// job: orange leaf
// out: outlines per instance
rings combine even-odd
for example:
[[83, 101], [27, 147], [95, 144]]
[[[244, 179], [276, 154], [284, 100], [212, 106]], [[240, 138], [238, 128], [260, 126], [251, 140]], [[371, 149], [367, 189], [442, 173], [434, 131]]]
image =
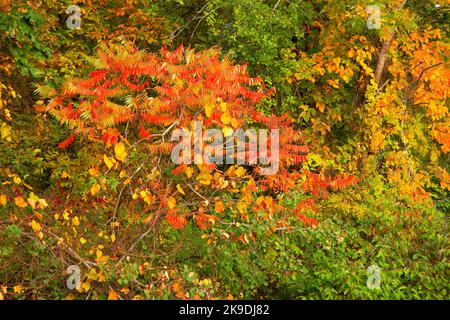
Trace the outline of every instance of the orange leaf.
[[110, 289], [108, 297], [108, 300], [119, 300], [120, 298], [118, 294], [112, 289]]
[[15, 197], [15, 204], [19, 207], [24, 208], [28, 206], [28, 205], [24, 200], [22, 197]]
[[215, 212], [217, 213], [221, 213], [225, 210], [225, 206], [223, 202], [221, 201], [217, 201], [215, 204]]

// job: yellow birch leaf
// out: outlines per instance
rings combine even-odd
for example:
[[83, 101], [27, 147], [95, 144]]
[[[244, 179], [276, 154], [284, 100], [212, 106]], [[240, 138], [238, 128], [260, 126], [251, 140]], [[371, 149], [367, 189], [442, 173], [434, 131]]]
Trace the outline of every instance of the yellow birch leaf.
[[209, 103], [205, 105], [205, 115], [209, 118], [212, 114], [213, 111], [215, 107], [214, 104]]
[[69, 213], [67, 210], [63, 212], [63, 217], [65, 220], [69, 220]]
[[184, 195], [185, 195], [185, 193], [183, 189], [181, 188], [180, 184], [177, 184], [176, 187], [179, 192]]
[[246, 173], [246, 169], [240, 166], [236, 169], [235, 173], [237, 177], [241, 177], [245, 175]]
[[239, 201], [237, 205], [238, 211], [242, 214], [244, 214], [246, 210], [246, 206], [247, 207], [245, 203], [246, 202], [240, 201]]
[[11, 141], [11, 136], [10, 138], [11, 132], [11, 126], [7, 125], [6, 123], [2, 123], [1, 127], [0, 128], [1, 137], [2, 139], [6, 139], [7, 141]]
[[31, 225], [32, 228], [35, 233], [39, 232], [41, 231], [41, 227], [39, 223], [34, 220], [32, 220]]
[[72, 225], [77, 226], [80, 224], [79, 219], [78, 217], [74, 217], [72, 220]]
[[116, 159], [122, 162], [124, 162], [127, 156], [127, 152], [124, 143], [120, 142], [114, 146], [114, 150]]
[[84, 282], [81, 287], [84, 291], [84, 292], [88, 292], [90, 290], [91, 286], [89, 282]]
[[321, 112], [323, 112], [325, 108], [325, 104], [323, 102], [319, 101], [317, 101], [316, 104], [316, 108]]
[[167, 202], [169, 208], [172, 209], [176, 206], [176, 199], [173, 197], [169, 197], [168, 201]]
[[222, 112], [225, 112], [227, 109], [227, 103], [225, 102], [220, 102], [220, 107]]
[[196, 179], [202, 184], [205, 185], [210, 185], [211, 181], [213, 178], [213, 177], [209, 172], [205, 171], [198, 175]]
[[221, 122], [225, 125], [228, 125], [231, 121], [232, 119], [228, 113], [223, 113], [225, 114], [222, 114], [221, 118]]
[[109, 169], [114, 165], [115, 161], [115, 159], [113, 158], [109, 158], [108, 156], [104, 155], [104, 162], [108, 168]]
[[191, 167], [186, 167], [185, 173], [186, 173], [187, 178], [191, 178], [194, 172], [194, 169]]
[[5, 206], [7, 202], [7, 196], [5, 194], [1, 194], [3, 195], [0, 195], [0, 205]]

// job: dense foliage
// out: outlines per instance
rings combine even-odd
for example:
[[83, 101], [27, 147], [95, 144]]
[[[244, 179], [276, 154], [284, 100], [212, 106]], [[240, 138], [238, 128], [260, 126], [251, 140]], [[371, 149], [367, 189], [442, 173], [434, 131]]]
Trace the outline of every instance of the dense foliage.
[[[349, 1], [299, 0], [240, 0], [12, 1], [0, 0], [0, 299], [448, 299], [449, 268], [450, 154], [448, 1], [410, 0]], [[230, 139], [236, 130], [280, 129], [279, 169], [275, 175], [260, 175], [264, 168], [252, 163], [215, 164], [193, 152], [194, 163], [175, 164], [171, 156], [176, 144], [170, 135], [181, 127], [205, 151], [207, 141], [199, 142], [195, 132], [198, 124]], [[368, 29], [368, 4], [380, 7], [381, 29]], [[80, 7], [80, 28], [67, 28], [71, 4]], [[373, 266], [380, 268], [380, 290], [369, 286]], [[80, 271], [80, 284], [73, 290], [67, 285], [77, 267]], [[251, 144], [234, 156], [251, 156]], [[181, 156], [192, 156], [185, 149]]]

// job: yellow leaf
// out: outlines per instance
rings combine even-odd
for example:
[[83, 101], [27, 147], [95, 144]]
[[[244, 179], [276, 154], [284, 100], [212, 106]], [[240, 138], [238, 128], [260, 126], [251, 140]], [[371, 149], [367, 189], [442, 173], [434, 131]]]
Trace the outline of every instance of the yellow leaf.
[[117, 293], [112, 289], [110, 289], [108, 297], [108, 300], [119, 300], [119, 297]]
[[109, 170], [116, 162], [117, 161], [113, 158], [109, 158], [108, 156], [104, 155], [104, 162], [107, 166]]
[[329, 79], [328, 78], [327, 83], [330, 85], [335, 88], [339, 88], [339, 82], [337, 80], [333, 79]]
[[221, 122], [225, 125], [228, 125], [231, 121], [232, 119], [228, 113], [223, 113], [225, 114], [222, 114], [221, 118]]
[[121, 170], [119, 174], [119, 177], [122, 178], [126, 176], [127, 176], [126, 171], [125, 170]]
[[240, 166], [236, 169], [235, 173], [237, 177], [241, 177], [245, 175], [246, 173], [246, 169]]
[[184, 195], [185, 195], [185, 193], [183, 189], [181, 188], [180, 184], [177, 184], [176, 187], [179, 192]]
[[4, 109], [4, 114], [7, 120], [11, 121], [12, 119], [10, 112], [8, 109]]
[[64, 210], [63, 217], [65, 220], [69, 220], [69, 212], [66, 210], [65, 212]]
[[100, 191], [101, 187], [99, 184], [95, 184], [91, 187], [90, 192], [93, 196], [94, 195], [98, 193]]
[[225, 102], [220, 102], [220, 107], [222, 112], [225, 112], [227, 109], [227, 103]]
[[80, 224], [79, 219], [78, 217], [74, 217], [72, 220], [72, 225], [77, 226]]
[[31, 192], [28, 199], [27, 200], [28, 204], [34, 209], [36, 208], [36, 202], [40, 199], [32, 192]]
[[2, 139], [6, 139], [7, 141], [11, 141], [11, 136], [10, 138], [11, 132], [11, 126], [10, 126], [3, 122], [0, 128], [1, 137]]
[[22, 197], [15, 197], [15, 203], [17, 206], [22, 208], [27, 207], [28, 204], [26, 203]]
[[185, 173], [186, 173], [187, 178], [191, 178], [193, 174], [194, 170], [192, 167], [186, 167]]
[[232, 135], [234, 131], [233, 130], [233, 129], [227, 126], [226, 126], [222, 128], [222, 131], [225, 137], [228, 137]]
[[83, 237], [81, 237], [79, 241], [80, 241], [81, 244], [84, 244], [88, 241]]
[[203, 279], [199, 281], [199, 284], [204, 287], [206, 287], [211, 286], [211, 282], [212, 283], [210, 279]]
[[41, 227], [39, 223], [38, 223], [34, 220], [32, 220], [31, 225], [32, 228], [35, 233], [39, 232], [41, 231]]
[[22, 181], [20, 177], [16, 176], [13, 178], [14, 183], [16, 184], [20, 184]]
[[205, 115], [209, 118], [212, 114], [213, 111], [215, 107], [214, 104], [209, 103], [205, 105]]
[[145, 202], [149, 205], [152, 205], [154, 198], [151, 194], [146, 194], [145, 198], [144, 196], [143, 198]]
[[176, 199], [173, 197], [169, 197], [168, 201], [167, 202], [168, 205], [170, 209], [173, 209], [176, 205]]
[[40, 209], [42, 209], [48, 207], [48, 205], [45, 199], [38, 199], [38, 203], [37, 207]]
[[124, 143], [120, 142], [114, 146], [114, 150], [116, 159], [122, 162], [124, 162], [127, 156], [127, 152]]
[[84, 292], [88, 292], [90, 290], [91, 286], [89, 282], [84, 282], [81, 287], [83, 290], [84, 288]]
[[7, 196], [5, 194], [1, 194], [3, 195], [0, 195], [0, 205], [4, 206], [5, 204], [6, 206], [7, 200]]
[[321, 112], [323, 112], [325, 108], [325, 104], [323, 102], [319, 101], [317, 101], [316, 104], [316, 108]]
[[245, 203], [246, 202], [240, 201], [239, 201], [237, 205], [238, 211], [242, 214], [244, 214], [246, 211], [246, 207], [247, 207]]
[[21, 285], [17, 285], [13, 287], [14, 294], [15, 293], [21, 293], [23, 291], [23, 287]]
[[202, 184], [206, 185], [210, 185], [211, 181], [213, 178], [213, 177], [209, 172], [205, 171], [203, 171], [198, 175], [196, 179]]
[[63, 178], [69, 178], [70, 177], [67, 172], [66, 173], [65, 171], [61, 173], [61, 178], [65, 179]]

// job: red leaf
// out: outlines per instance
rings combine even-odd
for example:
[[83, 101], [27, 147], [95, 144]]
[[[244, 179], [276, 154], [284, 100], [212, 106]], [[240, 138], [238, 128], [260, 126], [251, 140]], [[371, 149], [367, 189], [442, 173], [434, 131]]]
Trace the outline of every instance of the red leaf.
[[150, 138], [151, 135], [150, 134], [143, 126], [140, 126], [139, 129], [139, 136], [141, 139], [145, 139]]
[[58, 144], [58, 148], [63, 149], [68, 147], [73, 143], [74, 139], [74, 135], [72, 133], [67, 139]]

